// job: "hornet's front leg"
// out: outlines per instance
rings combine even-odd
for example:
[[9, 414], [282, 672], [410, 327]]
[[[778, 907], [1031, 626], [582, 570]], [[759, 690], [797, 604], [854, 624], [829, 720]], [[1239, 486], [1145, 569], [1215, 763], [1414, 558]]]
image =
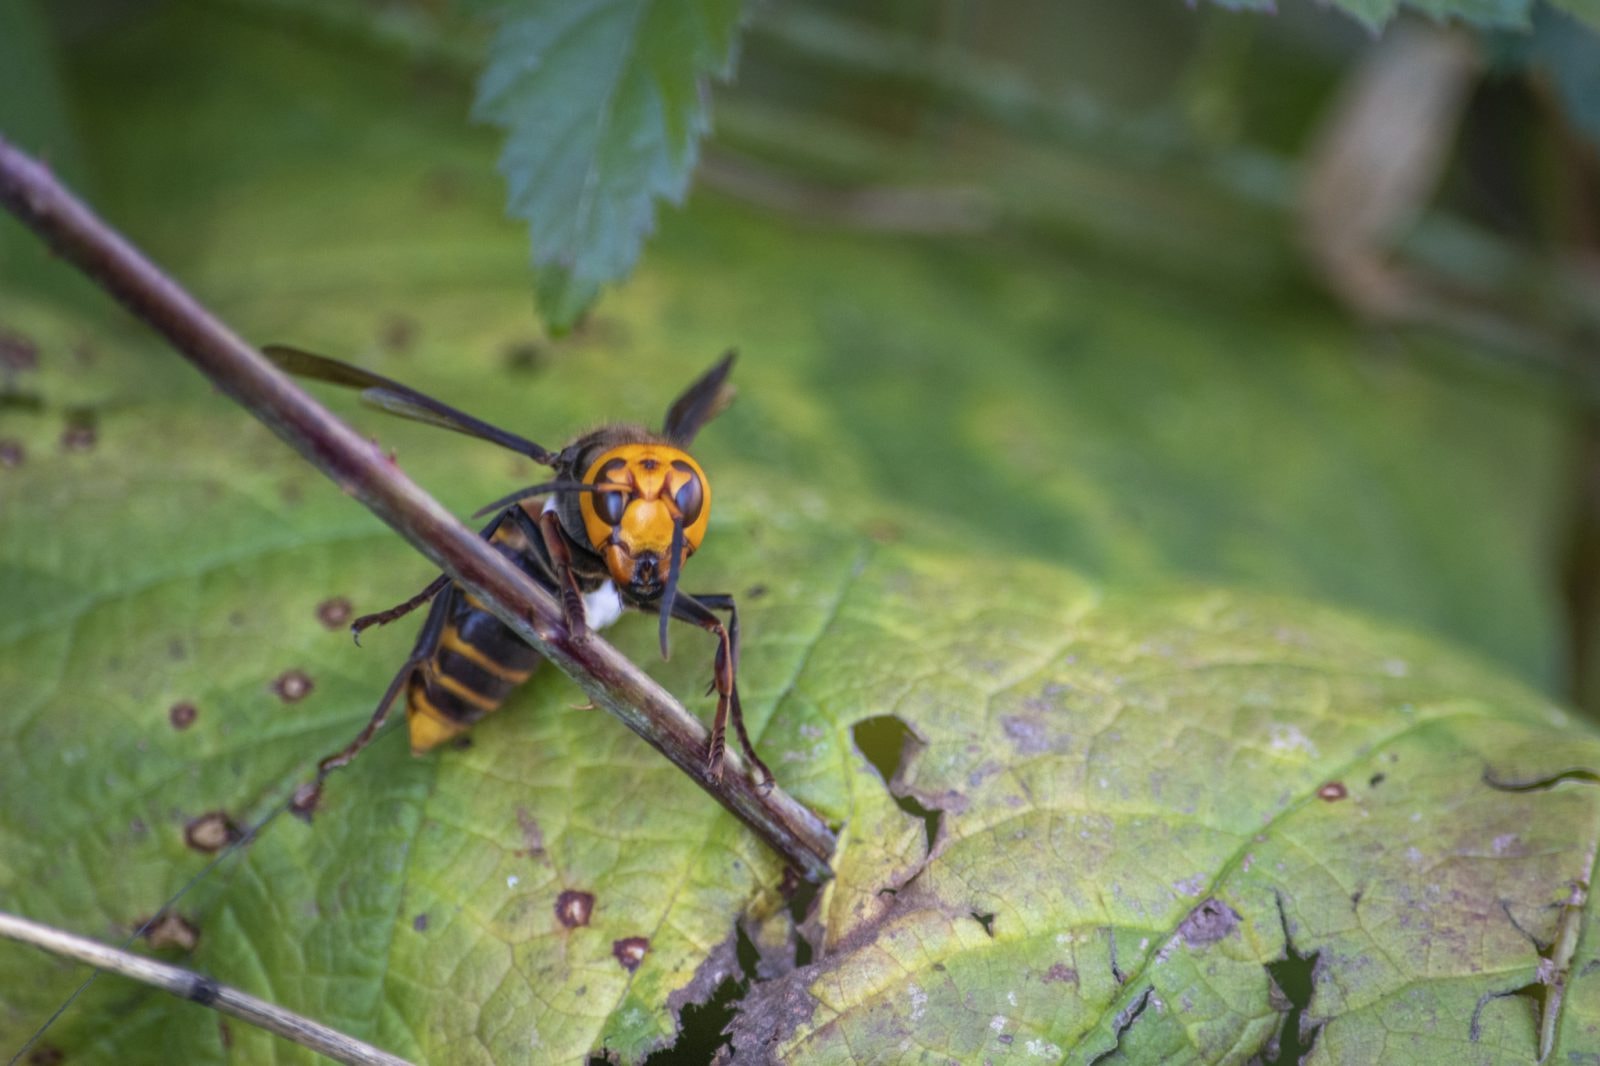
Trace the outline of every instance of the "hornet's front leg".
[[[770, 787], [774, 779], [770, 770], [756, 753], [745, 724], [737, 684], [737, 672], [740, 644], [739, 625], [736, 605], [732, 597], [724, 594], [691, 595], [680, 592], [672, 605], [672, 617], [695, 624], [715, 635], [719, 641], [710, 691], [718, 693], [718, 706], [711, 732], [706, 765], [708, 773], [715, 779], [721, 780], [724, 759], [726, 724], [731, 717], [745, 757], [764, 787]], [[714, 614], [713, 610], [726, 610], [730, 616], [727, 626]]]
[[556, 513], [547, 510], [539, 516], [538, 527], [555, 573], [557, 593], [560, 599], [570, 639], [576, 643], [587, 639], [590, 632], [582, 593], [572, 569], [570, 549]]

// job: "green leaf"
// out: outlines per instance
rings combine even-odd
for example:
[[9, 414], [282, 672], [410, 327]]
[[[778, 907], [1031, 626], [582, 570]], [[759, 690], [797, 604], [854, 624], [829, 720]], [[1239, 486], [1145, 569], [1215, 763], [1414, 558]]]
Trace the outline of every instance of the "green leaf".
[[[1046, 568], [955, 566], [947, 558], [880, 553], [847, 592], [796, 686], [824, 720], [847, 720], [867, 710], [902, 717], [920, 742], [890, 787], [943, 812], [931, 860], [911, 871], [881, 868], [876, 908], [838, 905], [856, 894], [844, 878], [825, 895], [829, 952], [820, 961], [752, 991], [735, 1021], [734, 1047], [787, 1062], [905, 1061], [908, 1048], [937, 1062], [1005, 1056], [1096, 1063], [1119, 1047], [1131, 1062], [1240, 1062], [1299, 1029], [1325, 1062], [1527, 1062], [1544, 1056], [1539, 1027], [1548, 1019], [1557, 1056], [1600, 1051], [1600, 975], [1578, 976], [1600, 949], [1562, 941], [1561, 930], [1593, 926], [1587, 893], [1600, 834], [1600, 737], [1533, 694], [1519, 691], [1413, 638], [1298, 605], [1248, 600], [1225, 592], [1107, 598]], [[1294, 1003], [1275, 982], [1286, 964], [1303, 966], [1308, 993]], [[981, 589], [1028, 589], [999, 604]]]
[[553, 327], [565, 330], [595, 300], [602, 286], [626, 276], [638, 258], [644, 238], [653, 230], [657, 200], [680, 202], [686, 192], [699, 141], [709, 128], [708, 78], [731, 74], [740, 0], [583, 0], [560, 4], [508, 4], [502, 10], [488, 65], [479, 86], [475, 115], [508, 131], [499, 167], [509, 183], [509, 212], [530, 222], [539, 306]]
[[[906, 1059], [935, 1044], [959, 1059], [1097, 1056], [1121, 1040], [1129, 1060], [1245, 1059], [1298, 1019], [1320, 1024], [1317, 1052], [1332, 1061], [1527, 1062], [1540, 1047], [1536, 1019], [1564, 976], [1551, 1062], [1600, 1052], [1600, 966], [1588, 899], [1597, 832], [1594, 737], [1516, 679], [1551, 684], [1556, 639], [1545, 573], [1567, 414], [1540, 398], [1451, 369], [1469, 353], [1425, 339], [1381, 344], [1294, 294], [1222, 305], [1088, 259], [1075, 271], [1009, 243], [912, 241], [823, 231], [709, 197], [671, 224], [639, 281], [561, 343], [538, 341], [478, 139], [460, 131], [458, 100], [419, 79], [241, 18], [181, 8], [81, 44], [68, 71], [112, 199], [97, 204], [248, 338], [299, 343], [373, 367], [553, 446], [605, 416], [655, 422], [672, 393], [732, 343], [740, 398], [695, 445], [717, 489], [710, 534], [688, 573], [695, 587], [741, 598], [743, 694], [758, 743], [784, 784], [842, 827], [837, 874], [797, 933], [775, 860], [686, 780], [547, 670], [457, 749], [414, 760], [393, 732], [333, 781], [314, 825], [283, 819], [218, 868], [183, 842], [186, 823], [213, 810], [247, 822], [353, 734], [412, 643], [409, 623], [350, 642], [336, 611], [387, 607], [430, 578], [427, 565], [133, 323], [0, 282], [0, 330], [36, 344], [39, 366], [13, 375], [0, 415], [0, 554], [0, 895], [9, 909], [115, 942], [192, 879], [176, 908], [200, 933], [184, 964], [420, 1060], [573, 1062], [603, 1048], [629, 1064], [676, 1042], [689, 1005], [741, 970], [738, 926], [756, 951], [759, 980], [734, 1008], [742, 1047], [826, 1062], [846, 1038], [866, 1061]], [[102, 977], [44, 1036], [72, 1062], [310, 1061], [278, 1041], [197, 1007]], [[515, 456], [326, 397], [460, 514], [537, 474]], [[80, 984], [82, 971], [0, 943], [0, 1049], [13, 1050]], [[630, 616], [608, 633], [701, 714], [711, 651], [701, 633], [677, 632], [671, 662], [659, 663], [650, 620]], [[567, 928], [555, 908], [564, 891], [594, 895], [588, 924]], [[634, 936], [650, 946], [631, 973], [613, 949]], [[815, 939], [809, 969], [796, 970], [798, 932]]]

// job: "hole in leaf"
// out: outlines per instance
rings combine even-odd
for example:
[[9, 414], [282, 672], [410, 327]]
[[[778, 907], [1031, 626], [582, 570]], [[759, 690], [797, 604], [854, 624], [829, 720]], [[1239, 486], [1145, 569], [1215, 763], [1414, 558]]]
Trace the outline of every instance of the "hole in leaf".
[[1473, 1012], [1469, 1025], [1469, 1038], [1471, 1042], [1478, 1043], [1482, 1034], [1481, 1029], [1482, 1013], [1488, 1004], [1497, 1000], [1511, 998], [1521, 998], [1528, 1001], [1532, 1009], [1534, 1025], [1537, 1027], [1546, 1010], [1550, 986], [1536, 981], [1514, 989], [1488, 992], [1481, 996]]
[[[741, 921], [735, 924], [735, 957], [740, 971], [724, 978], [704, 1003], [687, 1003], [680, 1012], [678, 1037], [671, 1045], [655, 1051], [643, 1060], [645, 1066], [672, 1066], [688, 1064], [709, 1066], [730, 1042], [730, 1036], [724, 1032], [732, 1022], [740, 1002], [756, 980], [760, 960], [759, 951]], [[590, 1064], [611, 1063], [613, 1059], [597, 1056], [589, 1060]]]
[[900, 809], [924, 821], [928, 849], [931, 854], [944, 812], [926, 806], [913, 796], [898, 793], [895, 787], [906, 765], [925, 745], [905, 721], [895, 715], [882, 715], [861, 720], [852, 727], [852, 734], [855, 745], [878, 773]]
[[1283, 1020], [1277, 1032], [1270, 1038], [1260, 1061], [1266, 1066], [1296, 1066], [1313, 1049], [1320, 1025], [1307, 1025], [1305, 1013], [1309, 1007], [1313, 993], [1315, 973], [1320, 953], [1301, 954], [1295, 945], [1287, 923], [1286, 909], [1280, 895], [1278, 905], [1285, 943], [1285, 958], [1266, 964], [1275, 991], [1282, 997]]
[[1130, 1029], [1147, 1008], [1151, 999], [1153, 988], [1147, 987], [1134, 1002], [1120, 1011], [1115, 1021], [1115, 1043], [1111, 1048], [1097, 1056], [1090, 1062], [1090, 1066], [1097, 1066], [1120, 1053], [1123, 1040]]
[[731, 975], [720, 983], [709, 1000], [702, 1004], [689, 1004], [681, 1011], [679, 1036], [674, 1043], [653, 1053], [643, 1060], [646, 1066], [710, 1066], [719, 1050], [728, 1044], [730, 1037], [723, 1031], [732, 1021], [738, 1005], [748, 988], [748, 981], [739, 981]]
[[735, 926], [736, 937], [735, 950], [736, 959], [746, 982], [752, 982], [756, 979], [760, 960], [760, 953], [747, 931], [743, 922], [737, 922]]
[[993, 913], [987, 913], [971, 912], [971, 917], [981, 925], [986, 933], [991, 939], [995, 936], [993, 927], [995, 916]]
[[795, 954], [794, 963], [797, 968], [809, 965], [815, 957], [815, 948], [805, 934], [806, 927], [820, 895], [821, 885], [800, 881], [796, 886], [789, 900], [789, 911], [795, 934]]
[[1518, 921], [1508, 900], [1501, 900], [1501, 906], [1507, 919], [1533, 946], [1540, 960], [1533, 980], [1517, 988], [1485, 993], [1478, 1002], [1469, 1025], [1469, 1039], [1476, 1044], [1481, 1037], [1481, 1017], [1486, 1005], [1498, 999], [1515, 997], [1527, 1000], [1532, 1007], [1538, 1042], [1534, 1057], [1537, 1062], [1546, 1062], [1552, 1050], [1557, 1018], [1579, 938], [1589, 887], [1585, 882], [1573, 884], [1572, 896], [1561, 907], [1561, 914], [1553, 934], [1548, 941], [1541, 940]]

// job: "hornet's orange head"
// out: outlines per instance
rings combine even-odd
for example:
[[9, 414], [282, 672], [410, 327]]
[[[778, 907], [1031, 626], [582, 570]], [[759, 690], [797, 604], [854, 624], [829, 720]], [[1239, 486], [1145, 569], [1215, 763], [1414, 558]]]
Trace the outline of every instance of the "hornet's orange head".
[[638, 599], [647, 601], [659, 597], [671, 575], [674, 526], [681, 523], [683, 543], [681, 553], [685, 560], [699, 547], [707, 528], [711, 499], [709, 483], [696, 461], [682, 450], [667, 444], [628, 443], [604, 452], [592, 464], [581, 480], [596, 489], [581, 493], [579, 503], [587, 537], [594, 551], [601, 554], [614, 581]]

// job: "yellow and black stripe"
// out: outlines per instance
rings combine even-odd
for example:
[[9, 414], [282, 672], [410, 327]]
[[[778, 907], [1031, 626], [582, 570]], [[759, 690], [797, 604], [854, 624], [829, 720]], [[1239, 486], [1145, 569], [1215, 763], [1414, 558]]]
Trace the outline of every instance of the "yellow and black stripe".
[[[514, 688], [526, 681], [541, 659], [539, 653], [483, 607], [479, 600], [453, 585], [435, 608], [444, 612], [444, 623], [428, 660], [413, 673], [407, 687], [407, 720], [412, 751], [421, 754], [462, 733], [484, 717], [499, 709]], [[501, 524], [490, 541], [523, 570], [541, 581], [542, 559], [533, 556], [537, 550], [513, 525]]]

